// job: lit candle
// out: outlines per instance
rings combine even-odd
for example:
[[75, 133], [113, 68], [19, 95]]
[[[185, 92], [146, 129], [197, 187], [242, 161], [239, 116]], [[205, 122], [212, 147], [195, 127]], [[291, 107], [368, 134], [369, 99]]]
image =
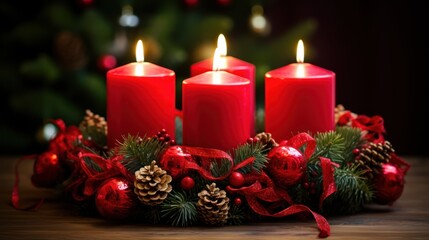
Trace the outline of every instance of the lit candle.
[[249, 80], [224, 71], [217, 71], [219, 68], [219, 51], [217, 48], [213, 62], [213, 71], [209, 71], [184, 80], [182, 88], [183, 126], [183, 144], [189, 146], [194, 146], [221, 149], [225, 151], [229, 151], [234, 148], [243, 143], [251, 136], [249, 131], [251, 122], [249, 115], [251, 102], [250, 85]]
[[136, 136], [150, 136], [155, 134], [164, 127], [174, 139], [175, 129], [175, 72], [148, 62], [144, 62], [143, 45], [139, 40], [136, 50], [136, 56], [137, 62], [118, 67], [107, 72], [107, 111], [108, 133], [108, 147], [114, 147], [118, 140], [122, 141], [124, 136], [130, 134]]
[[301, 39], [298, 44], [297, 53], [297, 63], [290, 64], [266, 73], [265, 78], [265, 131], [272, 133], [273, 138], [281, 140], [286, 139], [300, 132], [308, 132], [313, 133], [329, 131], [334, 129], [335, 86], [335, 73], [317, 66], [308, 63], [304, 63], [304, 47]]
[[[250, 135], [254, 137], [255, 131], [255, 66], [252, 64], [236, 58], [231, 56], [227, 56], [227, 46], [225, 38], [223, 34], [220, 34], [218, 38], [217, 45], [221, 56], [219, 69], [247, 79], [250, 81], [250, 85], [251, 109], [249, 113], [250, 123]], [[212, 70], [213, 60], [214, 59], [210, 58], [205, 60], [195, 63], [191, 65], [191, 77]]]

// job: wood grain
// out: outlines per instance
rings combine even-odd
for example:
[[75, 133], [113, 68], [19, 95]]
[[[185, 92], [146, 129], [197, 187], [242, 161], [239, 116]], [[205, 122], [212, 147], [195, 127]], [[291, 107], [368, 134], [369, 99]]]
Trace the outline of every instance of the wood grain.
[[[37, 211], [32, 212], [15, 210], [8, 204], [14, 180], [14, 168], [17, 158], [11, 157], [2, 157], [0, 161], [0, 192], [1, 196], [0, 209], [0, 239], [143, 239], [249, 239], [316, 239], [318, 233], [315, 223], [311, 220], [304, 222], [295, 218], [290, 218], [268, 222], [263, 222], [250, 225], [215, 228], [194, 227], [184, 228], [145, 225], [134, 223], [112, 223], [96, 217], [86, 217], [78, 215], [72, 210], [70, 205], [63, 202], [50, 190], [37, 189], [31, 186], [30, 179], [32, 168], [32, 161], [24, 162], [20, 168], [22, 206], [33, 203], [42, 197], [47, 197], [44, 205]], [[405, 157], [413, 166], [406, 177], [406, 186], [402, 197], [392, 206], [370, 206], [363, 212], [349, 216], [332, 217], [328, 218], [331, 225], [331, 236], [327, 239], [429, 239], [429, 197], [427, 184], [429, 183], [429, 158]]]

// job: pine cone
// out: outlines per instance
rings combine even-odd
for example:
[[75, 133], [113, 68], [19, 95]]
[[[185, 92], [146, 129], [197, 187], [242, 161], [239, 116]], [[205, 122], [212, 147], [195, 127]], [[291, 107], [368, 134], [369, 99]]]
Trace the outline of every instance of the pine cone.
[[272, 137], [271, 133], [269, 133], [261, 132], [254, 137], [257, 138], [258, 138], [260, 142], [264, 145], [264, 149], [270, 149], [274, 147], [278, 146], [278, 144]]
[[105, 146], [106, 144], [108, 130], [107, 127], [107, 123], [105, 120], [105, 118], [93, 113], [89, 110], [86, 110], [86, 115], [82, 121], [79, 125], [79, 127], [85, 138], [87, 139], [95, 142], [101, 146]]
[[226, 192], [216, 187], [216, 183], [212, 183], [211, 185], [206, 185], [207, 189], [205, 189], [198, 193], [199, 200], [197, 203], [197, 208], [200, 216], [204, 223], [210, 225], [223, 225], [226, 221], [228, 217], [229, 207], [229, 199], [226, 195]]
[[361, 149], [359, 154], [356, 159], [357, 164], [364, 170], [369, 178], [373, 178], [377, 174], [378, 174], [382, 167], [382, 163], [388, 163], [394, 150], [390, 142], [385, 140], [384, 143], [370, 143], [366, 146]]
[[151, 165], [148, 165], [135, 172], [135, 176], [136, 178], [134, 182], [135, 189], [133, 190], [143, 204], [153, 206], [160, 204], [167, 198], [168, 194], [172, 190], [172, 186], [170, 185], [172, 178], [167, 172], [156, 165], [156, 161], [152, 161]]

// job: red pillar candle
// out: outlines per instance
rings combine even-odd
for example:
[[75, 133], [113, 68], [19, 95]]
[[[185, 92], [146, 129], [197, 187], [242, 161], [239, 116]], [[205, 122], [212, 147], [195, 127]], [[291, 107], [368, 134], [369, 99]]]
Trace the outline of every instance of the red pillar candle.
[[[224, 35], [220, 34], [218, 38], [218, 44], [217, 48], [219, 49], [221, 57], [220, 61], [220, 65], [219, 69], [244, 78], [248, 79], [250, 82], [250, 87], [249, 94], [250, 92], [251, 109], [249, 113], [250, 123], [250, 135], [254, 137], [255, 131], [255, 66], [252, 64], [236, 58], [231, 56], [227, 56], [227, 50], [226, 41]], [[190, 69], [191, 73], [191, 77], [201, 74], [208, 71], [212, 71], [213, 61], [212, 57], [211, 58], [192, 64]]]
[[265, 76], [265, 131], [271, 133], [274, 138], [279, 140], [291, 138], [289, 137], [300, 132], [307, 132], [314, 133], [334, 130], [335, 85], [335, 73], [317, 66], [307, 63], [303, 63], [304, 55], [304, 49], [301, 39], [298, 45], [297, 58], [297, 62], [268, 72]]
[[[243, 143], [251, 136], [249, 132], [251, 121], [249, 117], [250, 105], [251, 105], [250, 82], [249, 80], [224, 71], [209, 71], [187, 79], [183, 81], [182, 91], [183, 123], [183, 145], [222, 149], [220, 150], [229, 151], [234, 148]], [[215, 61], [213, 69], [216, 69], [217, 61]]]
[[141, 41], [138, 42], [136, 52], [137, 62], [118, 67], [107, 72], [107, 111], [108, 133], [108, 145], [110, 148], [115, 146], [118, 140], [122, 141], [124, 136], [129, 135], [150, 136], [155, 134], [160, 130], [164, 128], [174, 137], [175, 129], [175, 72], [148, 62], [143, 62], [143, 47]]

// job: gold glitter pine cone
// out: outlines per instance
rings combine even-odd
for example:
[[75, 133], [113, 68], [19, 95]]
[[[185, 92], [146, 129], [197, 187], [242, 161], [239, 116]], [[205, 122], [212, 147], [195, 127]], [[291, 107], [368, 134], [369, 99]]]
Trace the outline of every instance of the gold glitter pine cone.
[[226, 192], [216, 187], [216, 183], [212, 183], [211, 185], [206, 185], [206, 189], [205, 189], [198, 193], [199, 200], [197, 203], [197, 209], [202, 220], [205, 224], [210, 225], [224, 225], [228, 217], [229, 207], [229, 199], [226, 195]]
[[152, 161], [151, 165], [148, 165], [135, 172], [134, 191], [135, 193], [143, 204], [153, 206], [160, 204], [166, 199], [168, 195], [172, 190], [171, 182], [172, 178], [166, 171], [156, 165], [156, 161]]

